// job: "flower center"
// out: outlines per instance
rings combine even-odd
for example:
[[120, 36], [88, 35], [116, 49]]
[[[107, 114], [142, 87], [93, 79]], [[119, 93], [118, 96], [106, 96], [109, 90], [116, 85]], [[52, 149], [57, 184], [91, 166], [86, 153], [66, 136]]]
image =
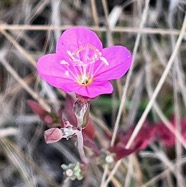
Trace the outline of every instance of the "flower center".
[[70, 63], [64, 60], [61, 61], [60, 64], [65, 65], [67, 70], [64, 72], [67, 77], [72, 76], [75, 81], [80, 85], [82, 86], [86, 86], [90, 85], [93, 81], [94, 76], [97, 70], [103, 66], [97, 65], [94, 63], [98, 61], [103, 63], [108, 66], [109, 64], [107, 60], [103, 57], [101, 52], [95, 47], [88, 43], [83, 46], [82, 46], [73, 52], [72, 52], [68, 50], [66, 52], [72, 62], [72, 66], [70, 66]]
[[79, 78], [77, 82], [79, 82], [77, 83], [83, 86], [87, 86], [91, 84], [92, 82], [92, 78], [84, 74], [80, 76], [79, 77]]

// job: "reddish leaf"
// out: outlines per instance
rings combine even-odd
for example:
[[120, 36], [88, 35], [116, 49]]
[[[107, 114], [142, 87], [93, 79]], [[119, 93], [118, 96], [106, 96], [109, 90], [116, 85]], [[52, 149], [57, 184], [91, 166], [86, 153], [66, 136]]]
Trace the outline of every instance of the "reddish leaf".
[[185, 140], [186, 140], [186, 118], [183, 118], [182, 121], [182, 135]]
[[87, 127], [83, 129], [83, 136], [87, 136], [89, 139], [93, 140], [95, 136], [95, 129], [90, 120], [89, 121], [89, 122], [87, 126], [85, 126]]
[[28, 105], [29, 105], [35, 114], [37, 114], [44, 122], [45, 117], [49, 115], [49, 113], [42, 108], [38, 103], [33, 100], [27, 100]]
[[[138, 142], [143, 142], [143, 144], [141, 144], [141, 149], [145, 149], [149, 143], [155, 139], [155, 134], [156, 130], [154, 126], [150, 126], [144, 125], [139, 132], [137, 136], [133, 142], [131, 146], [131, 148], [137, 147], [135, 146], [138, 144], [140, 143]], [[118, 136], [118, 144], [122, 143], [122, 144], [126, 145], [130, 138], [133, 132], [134, 128], [129, 129], [126, 133], [124, 133], [121, 131]]]
[[125, 147], [131, 136], [134, 129], [134, 128], [129, 129], [127, 132], [124, 132], [120, 131], [118, 135], [118, 138], [114, 146], [109, 148], [109, 151], [116, 154], [116, 160], [118, 160], [127, 156], [133, 153], [137, 153], [138, 151], [143, 150], [147, 147], [149, 143], [153, 141], [155, 139], [155, 135], [156, 129], [155, 130], [154, 126], [144, 126], [144, 128], [143, 126], [129, 149], [126, 149]]
[[84, 145], [92, 150], [95, 154], [97, 157], [100, 153], [99, 148], [97, 146], [94, 141], [95, 133], [95, 129], [93, 125], [89, 119], [89, 122], [87, 126], [86, 127], [85, 129], [84, 127], [82, 134], [83, 132], [84, 144]]
[[41, 119], [43, 121], [50, 127], [54, 125], [54, 126], [58, 126], [63, 127], [63, 121], [61, 115], [62, 117], [62, 111], [60, 110], [59, 109], [58, 113], [54, 112], [49, 113], [42, 108], [38, 103], [32, 100], [27, 100], [28, 105], [30, 106], [34, 113], [38, 115]]
[[52, 117], [50, 115], [46, 115], [43, 120], [45, 122], [49, 124], [51, 124], [53, 121]]
[[[170, 147], [174, 146], [175, 144], [175, 136], [163, 123], [159, 123], [157, 124], [156, 125], [156, 132], [157, 140], [161, 140], [165, 146]], [[183, 118], [181, 121], [181, 133], [184, 139], [186, 140], [186, 118]], [[171, 121], [172, 126], [175, 128], [176, 128], [175, 122], [175, 118], [173, 117]]]
[[75, 127], [77, 127], [77, 122], [75, 114], [73, 112], [73, 105], [75, 101], [69, 94], [66, 94], [66, 99], [64, 103], [64, 108], [63, 112], [65, 119], [66, 120], [70, 122], [70, 124], [71, 124]]
[[91, 149], [96, 156], [98, 156], [100, 153], [100, 151], [96, 144], [95, 144], [94, 140], [89, 138], [89, 137], [85, 135], [83, 136], [84, 140], [84, 146], [85, 146]]
[[108, 149], [110, 152], [115, 154], [115, 160], [117, 161], [125, 157], [126, 157], [134, 152], [134, 150], [130, 149], [126, 149], [123, 147], [119, 147], [115, 146], [117, 147], [111, 147]]

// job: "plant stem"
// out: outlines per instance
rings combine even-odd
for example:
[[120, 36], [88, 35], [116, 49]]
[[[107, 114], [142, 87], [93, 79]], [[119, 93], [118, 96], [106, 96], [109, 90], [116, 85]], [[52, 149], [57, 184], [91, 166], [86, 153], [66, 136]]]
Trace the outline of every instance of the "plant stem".
[[78, 130], [75, 131], [77, 138], [77, 144], [78, 142], [77, 146], [80, 156], [81, 160], [85, 163], [87, 164], [88, 163], [88, 159], [85, 155], [84, 149], [83, 146], [83, 140], [82, 129]]

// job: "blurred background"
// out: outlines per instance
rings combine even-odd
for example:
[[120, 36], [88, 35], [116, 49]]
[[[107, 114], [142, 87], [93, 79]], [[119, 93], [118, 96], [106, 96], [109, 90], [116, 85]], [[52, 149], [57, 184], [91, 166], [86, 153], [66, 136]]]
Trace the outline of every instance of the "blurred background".
[[[170, 123], [172, 119], [176, 119], [177, 128], [180, 136], [186, 127], [186, 103], [186, 30], [181, 30], [185, 25], [184, 19], [186, 10], [186, 1], [180, 0], [88, 0], [0, 0], [0, 187], [48, 187], [73, 186], [93, 187], [104, 186], [102, 182], [104, 169], [93, 162], [86, 170], [86, 175], [83, 180], [66, 181], [61, 165], [81, 161], [73, 140], [65, 140], [49, 145], [44, 142], [43, 134], [47, 127], [45, 123], [32, 111], [27, 102], [28, 99], [32, 99], [40, 103], [47, 110], [50, 106], [54, 111], [63, 106], [65, 99], [65, 93], [48, 85], [38, 77], [36, 69], [37, 58], [45, 54], [55, 52], [56, 42], [63, 31], [69, 27], [83, 25], [97, 33], [105, 47], [113, 45], [122, 45], [127, 47], [133, 55], [133, 64], [131, 72], [119, 80], [112, 82], [116, 91], [111, 95], [103, 95], [91, 102], [91, 119], [95, 129], [95, 142], [100, 149], [105, 149], [110, 145], [110, 140], [105, 134], [114, 132], [119, 107], [123, 100], [122, 115], [119, 124], [119, 131], [126, 131], [138, 123], [152, 96], [166, 68], [168, 74], [161, 89], [152, 105], [151, 109], [147, 116], [146, 120], [152, 126], [158, 123]], [[175, 145], [168, 147], [157, 142], [134, 156], [133, 161], [128, 162], [128, 158], [124, 158], [119, 168], [107, 186], [144, 187], [172, 187], [177, 186], [186, 187], [185, 151], [177, 136]], [[170, 69], [166, 66], [175, 52], [174, 61]], [[179, 36], [181, 40], [180, 47], [176, 49], [176, 43]], [[113, 169], [109, 168], [108, 177]], [[91, 155], [90, 150], [86, 153]]]

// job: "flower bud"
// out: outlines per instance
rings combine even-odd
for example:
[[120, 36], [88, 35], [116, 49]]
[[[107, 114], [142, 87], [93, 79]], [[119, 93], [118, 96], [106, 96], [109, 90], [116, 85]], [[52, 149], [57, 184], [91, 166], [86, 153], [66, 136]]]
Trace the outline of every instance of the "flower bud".
[[89, 118], [89, 102], [82, 102], [81, 100], [77, 100], [74, 104], [73, 107], [73, 111], [77, 119], [77, 123], [78, 123], [77, 127], [78, 127], [81, 128], [79, 127], [83, 128], [87, 125]]
[[44, 132], [44, 135], [45, 141], [48, 145], [49, 143], [53, 143], [57, 142], [62, 139], [63, 135], [62, 131], [58, 128], [51, 128], [47, 130]]

